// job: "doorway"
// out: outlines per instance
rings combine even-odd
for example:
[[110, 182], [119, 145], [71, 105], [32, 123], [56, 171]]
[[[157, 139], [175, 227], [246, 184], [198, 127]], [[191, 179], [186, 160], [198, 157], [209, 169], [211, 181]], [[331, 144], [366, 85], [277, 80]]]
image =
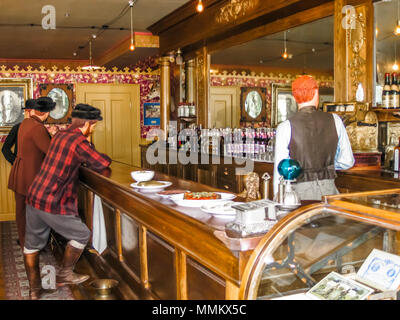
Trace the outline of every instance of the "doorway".
[[108, 155], [114, 161], [140, 167], [140, 86], [137, 84], [76, 84], [76, 103], [86, 103], [100, 109], [104, 120], [99, 122], [93, 135], [93, 142], [97, 150]]

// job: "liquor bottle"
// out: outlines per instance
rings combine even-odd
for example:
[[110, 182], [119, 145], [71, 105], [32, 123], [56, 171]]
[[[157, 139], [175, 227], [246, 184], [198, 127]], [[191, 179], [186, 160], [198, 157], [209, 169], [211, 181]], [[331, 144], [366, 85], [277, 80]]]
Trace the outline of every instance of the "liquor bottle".
[[393, 72], [395, 73], [392, 73], [392, 81], [390, 94], [391, 100], [391, 108], [394, 109], [398, 109], [399, 107], [399, 90], [397, 82], [397, 73]]
[[390, 106], [390, 94], [391, 90], [390, 81], [390, 73], [385, 73], [385, 82], [382, 93], [382, 102], [383, 108], [384, 108], [388, 109]]
[[399, 139], [399, 143], [394, 149], [394, 154], [393, 161], [394, 165], [393, 169], [395, 172], [399, 172], [400, 170], [400, 136]]
[[394, 109], [399, 109], [400, 107], [400, 100], [399, 83], [398, 84], [399, 78], [398, 79], [399, 74], [395, 73], [394, 73], [392, 86], [391, 87], [393, 97], [394, 101], [393, 100]]

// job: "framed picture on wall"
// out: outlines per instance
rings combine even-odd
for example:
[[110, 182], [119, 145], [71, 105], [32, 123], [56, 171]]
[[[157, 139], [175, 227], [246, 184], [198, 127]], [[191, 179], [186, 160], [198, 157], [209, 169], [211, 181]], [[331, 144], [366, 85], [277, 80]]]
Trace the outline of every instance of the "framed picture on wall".
[[62, 124], [67, 123], [70, 117], [72, 112], [73, 100], [73, 93], [74, 91], [73, 84], [40, 84], [40, 95], [50, 97], [56, 104], [55, 109], [51, 111], [48, 118], [46, 122], [50, 124]]
[[148, 103], [144, 103], [144, 125], [147, 126], [156, 126], [160, 125], [160, 103], [156, 102], [152, 102]]
[[23, 108], [27, 99], [31, 98], [33, 94], [32, 79], [28, 78], [21, 78], [17, 79], [11, 78], [0, 78], [0, 127], [11, 127], [16, 124], [22, 121], [24, 118]]
[[266, 88], [258, 87], [241, 87], [241, 122], [256, 122], [267, 121], [266, 98]]
[[272, 127], [276, 127], [280, 123], [286, 120], [291, 116], [297, 112], [297, 104], [292, 94], [291, 84], [277, 84], [273, 83], [272, 86]]

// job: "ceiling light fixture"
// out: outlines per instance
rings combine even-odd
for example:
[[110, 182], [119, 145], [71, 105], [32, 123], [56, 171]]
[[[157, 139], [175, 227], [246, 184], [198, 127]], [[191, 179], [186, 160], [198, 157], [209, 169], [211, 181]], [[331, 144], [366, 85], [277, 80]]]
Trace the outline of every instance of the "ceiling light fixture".
[[394, 33], [396, 35], [400, 35], [400, 24], [399, 9], [399, 0], [397, 2], [397, 24], [395, 28]]
[[179, 48], [176, 53], [176, 60], [175, 60], [177, 65], [182, 65], [183, 63], [183, 58], [181, 54], [182, 54], [182, 51], [179, 49], [181, 48]]
[[102, 69], [101, 68], [100, 66], [93, 65], [92, 58], [92, 40], [90, 40], [89, 43], [89, 65], [82, 67], [82, 70], [90, 71]]
[[133, 6], [135, 2], [136, 1], [131, 0], [130, 2], [129, 0], [130, 12], [130, 28], [131, 34], [129, 50], [132, 51], [136, 50], [135, 49], [133, 34]]
[[394, 44], [395, 46], [395, 62], [393, 66], [392, 67], [393, 70], [395, 71], [399, 70], [399, 66], [397, 64], [397, 47], [396, 40]]
[[287, 43], [286, 36], [286, 31], [284, 31], [284, 51], [282, 55], [280, 56], [284, 59], [290, 59], [294, 56], [292, 54], [288, 54], [287, 52], [287, 48], [286, 41]]
[[204, 8], [204, 6], [202, 2], [202, 0], [198, 0], [198, 5], [197, 3], [196, 9], [199, 13], [203, 12]]

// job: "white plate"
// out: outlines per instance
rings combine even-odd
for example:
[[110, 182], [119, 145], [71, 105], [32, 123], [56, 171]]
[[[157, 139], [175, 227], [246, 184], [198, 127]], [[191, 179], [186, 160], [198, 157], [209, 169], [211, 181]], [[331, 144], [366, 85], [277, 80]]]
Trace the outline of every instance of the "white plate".
[[206, 205], [201, 206], [200, 209], [205, 212], [215, 215], [226, 216], [231, 216], [236, 214], [236, 210], [230, 207], [233, 205], [243, 204], [245, 202], [238, 202], [229, 201], [225, 202], [216, 204]]
[[145, 193], [154, 193], [159, 192], [172, 185], [172, 182], [166, 181], [156, 181], [165, 184], [162, 186], [138, 186], [138, 182], [132, 183], [130, 186], [136, 189], [139, 189], [140, 192]]
[[183, 200], [184, 194], [179, 194], [171, 196], [170, 195], [170, 199], [178, 205], [180, 206], [191, 207], [197, 207], [206, 206], [214, 204], [216, 204], [234, 199], [236, 195], [230, 193], [226, 193], [216, 192], [216, 193], [221, 195], [221, 199], [205, 200]]

